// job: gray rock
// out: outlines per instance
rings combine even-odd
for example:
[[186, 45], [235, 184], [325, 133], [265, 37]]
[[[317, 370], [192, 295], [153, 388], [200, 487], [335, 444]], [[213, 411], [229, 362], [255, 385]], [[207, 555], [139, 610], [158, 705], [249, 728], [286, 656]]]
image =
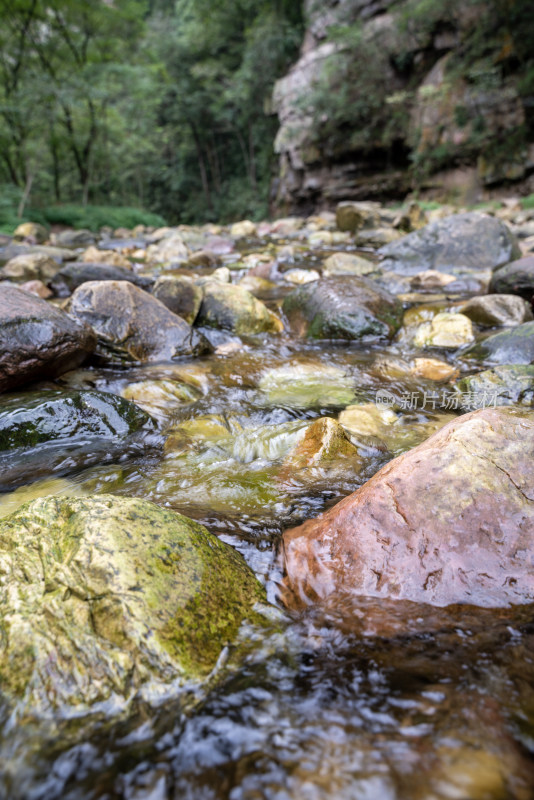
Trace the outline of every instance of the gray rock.
[[493, 364], [529, 364], [534, 361], [534, 322], [526, 322], [514, 328], [492, 335], [465, 351], [464, 356], [477, 358]]
[[499, 294], [492, 294], [472, 298], [459, 308], [460, 312], [479, 325], [488, 327], [501, 326], [515, 326], [533, 319], [532, 311], [528, 303], [517, 295]]
[[67, 297], [77, 288], [86, 282], [95, 281], [128, 281], [139, 287], [147, 289], [155, 283], [152, 277], [138, 275], [130, 269], [105, 263], [74, 262], [62, 267], [50, 283], [51, 287], [59, 297]]
[[518, 295], [529, 301], [531, 300], [534, 294], [534, 256], [527, 256], [507, 264], [494, 271], [490, 284], [489, 291], [493, 293], [502, 293]]
[[460, 395], [462, 407], [470, 410], [487, 406], [497, 406], [515, 404], [530, 406], [534, 406], [534, 365], [524, 365], [511, 364], [496, 367], [462, 378], [456, 382], [455, 387]]

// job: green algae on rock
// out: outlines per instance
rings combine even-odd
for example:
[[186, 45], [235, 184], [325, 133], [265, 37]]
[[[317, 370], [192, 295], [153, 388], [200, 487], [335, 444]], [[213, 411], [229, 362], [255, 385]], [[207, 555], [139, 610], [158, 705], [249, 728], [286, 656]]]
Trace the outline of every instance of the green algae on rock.
[[143, 500], [109, 495], [83, 498], [48, 497], [25, 504], [0, 522], [0, 616], [3, 638], [0, 660], [1, 694], [10, 702], [23, 699], [29, 713], [38, 717], [62, 709], [89, 710], [94, 703], [118, 697], [125, 702], [149, 682], [159, 684], [197, 682], [207, 678], [215, 668], [225, 647], [236, 639], [242, 621], [260, 621], [254, 605], [265, 601], [265, 592], [239, 554], [193, 520]]

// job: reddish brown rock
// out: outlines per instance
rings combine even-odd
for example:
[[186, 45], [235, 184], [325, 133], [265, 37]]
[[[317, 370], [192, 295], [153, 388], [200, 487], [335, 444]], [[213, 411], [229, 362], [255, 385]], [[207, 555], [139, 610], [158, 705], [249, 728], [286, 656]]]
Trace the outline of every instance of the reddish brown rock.
[[438, 606], [460, 603], [497, 607], [534, 602], [534, 485], [533, 481], [534, 413], [513, 408], [486, 408], [455, 419], [419, 446], [390, 462], [361, 488], [321, 516], [283, 534], [286, 604], [297, 608], [315, 601], [334, 602], [338, 594], [413, 601]]

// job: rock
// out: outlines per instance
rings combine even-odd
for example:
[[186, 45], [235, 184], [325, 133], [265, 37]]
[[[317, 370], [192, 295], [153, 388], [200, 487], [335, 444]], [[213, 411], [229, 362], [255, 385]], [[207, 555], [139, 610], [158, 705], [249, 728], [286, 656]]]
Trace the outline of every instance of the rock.
[[94, 246], [90, 246], [80, 257], [80, 261], [91, 263], [106, 264], [127, 269], [131, 269], [132, 265], [128, 258], [115, 250], [104, 250]]
[[503, 331], [493, 335], [474, 345], [462, 354], [465, 357], [481, 359], [493, 364], [529, 364], [534, 361], [534, 322], [527, 322], [509, 330]]
[[176, 232], [172, 232], [171, 234], [162, 239], [156, 244], [152, 244], [147, 248], [146, 255], [147, 261], [153, 264], [160, 264], [165, 267], [178, 267], [186, 264], [189, 260], [189, 251], [180, 234]]
[[82, 284], [74, 293], [68, 303], [69, 313], [77, 320], [88, 323], [96, 334], [98, 341], [95, 353], [111, 363], [125, 363], [170, 360], [186, 356], [196, 356], [209, 351], [210, 347], [205, 338], [156, 299], [131, 283], [122, 281], [95, 281]]
[[109, 462], [128, 452], [143, 452], [148, 443], [147, 434], [155, 430], [154, 425], [146, 413], [135, 405], [115, 395], [91, 390], [65, 393], [56, 390], [5, 397], [0, 403], [0, 488], [27, 482], [39, 475], [55, 473], [64, 474], [88, 465]]
[[534, 365], [517, 365], [513, 364], [493, 368], [463, 378], [457, 381], [456, 389], [462, 397], [461, 406], [469, 410], [491, 406], [498, 406], [516, 404], [533, 407], [534, 403]]
[[378, 251], [383, 269], [396, 271], [408, 275], [414, 275], [425, 270], [436, 270], [442, 272], [449, 272], [457, 268], [482, 269], [493, 268], [507, 263], [519, 254], [517, 241], [504, 223], [492, 217], [476, 212], [453, 215], [429, 224], [420, 230], [407, 235], [397, 242], [384, 246]]
[[283, 534], [286, 604], [298, 607], [316, 600], [335, 603], [338, 594], [407, 600], [439, 606], [460, 603], [489, 607], [505, 607], [534, 601], [534, 569], [528, 554], [532, 551], [534, 534], [534, 496], [531, 490], [532, 448], [534, 441], [534, 420], [528, 411], [488, 408], [457, 418], [416, 448], [391, 461], [357, 491], [319, 517]]
[[528, 256], [511, 262], [494, 271], [490, 282], [489, 291], [493, 293], [511, 294], [518, 295], [526, 300], [530, 302], [534, 295], [534, 256]]
[[19, 285], [21, 289], [27, 292], [43, 299], [48, 299], [52, 297], [53, 293], [42, 281], [38, 280], [31, 280]]
[[335, 253], [327, 258], [323, 263], [323, 273], [325, 276], [332, 275], [346, 275], [365, 276], [377, 270], [377, 265], [369, 260], [360, 256], [351, 253], [342, 252]]
[[143, 288], [148, 288], [153, 285], [154, 279], [150, 277], [137, 275], [132, 270], [104, 263], [73, 262], [61, 268], [50, 283], [51, 287], [59, 297], [67, 297], [80, 286], [87, 282], [98, 281], [127, 281]]
[[297, 269], [299, 268], [289, 270], [283, 273], [283, 279], [286, 281], [295, 285], [303, 285], [320, 279], [320, 275], [316, 270], [310, 269]]
[[338, 422], [330, 418], [323, 417], [313, 421], [305, 430], [304, 435], [285, 458], [279, 476], [283, 482], [295, 478], [300, 481], [306, 476], [310, 478], [319, 470], [321, 475], [333, 471], [345, 472], [349, 469], [348, 460], [352, 469], [361, 467], [361, 459], [356, 448], [347, 437], [343, 428]]
[[456, 349], [474, 341], [474, 335], [471, 320], [462, 314], [442, 312], [435, 315], [432, 320], [425, 322], [417, 328], [413, 341], [414, 347], [433, 348]]
[[204, 281], [216, 281], [223, 284], [228, 284], [232, 281], [230, 269], [225, 266], [217, 268], [208, 278], [201, 280]]
[[13, 236], [14, 241], [32, 240], [35, 244], [43, 244], [48, 238], [48, 231], [43, 225], [32, 222], [27, 222], [19, 225], [15, 230]]
[[152, 295], [165, 305], [169, 310], [181, 317], [191, 326], [195, 321], [201, 306], [203, 296], [202, 289], [194, 283], [193, 279], [184, 275], [179, 275], [169, 276], [165, 275], [158, 278], [151, 291]]
[[65, 248], [55, 247], [44, 245], [36, 245], [18, 244], [11, 242], [4, 246], [0, 246], [0, 264], [4, 264], [16, 257], [20, 255], [28, 255], [37, 253], [42, 255], [46, 255], [60, 263], [73, 259], [76, 254], [72, 251]]
[[411, 369], [411, 375], [438, 382], [448, 381], [458, 376], [459, 370], [454, 366], [438, 359], [430, 358], [416, 358]]
[[248, 219], [243, 221], [234, 223], [231, 227], [230, 231], [230, 235], [235, 239], [247, 238], [255, 236], [256, 232], [256, 225]]
[[400, 326], [402, 318], [402, 306], [392, 295], [366, 278], [337, 276], [325, 278], [298, 288], [284, 298], [283, 307], [292, 328], [298, 335], [318, 339], [373, 339], [392, 336]]
[[109, 495], [83, 498], [45, 498], [28, 503], [0, 522], [0, 572], [2, 576], [0, 615], [5, 641], [0, 656], [3, 700], [12, 703], [23, 701], [27, 715], [37, 718], [59, 711], [82, 714], [101, 701], [110, 700], [117, 711], [145, 687], [202, 681], [214, 669], [227, 644], [236, 639], [242, 621], [260, 621], [255, 605], [265, 600], [264, 591], [240, 555], [199, 524], [183, 516], [140, 499]]
[[8, 261], [0, 271], [0, 276], [7, 279], [23, 281], [38, 280], [47, 282], [54, 277], [60, 268], [60, 264], [52, 258], [46, 255], [38, 253], [30, 253], [16, 256]]
[[65, 230], [57, 234], [55, 238], [55, 242], [59, 247], [73, 248], [86, 247], [95, 243], [96, 239], [96, 235], [92, 231], [85, 229], [80, 229], [78, 230]]
[[398, 230], [391, 227], [380, 227], [367, 230], [361, 230], [356, 234], [355, 241], [358, 247], [366, 247], [379, 248], [403, 238], [403, 234]]
[[426, 214], [419, 204], [415, 202], [411, 202], [407, 209], [403, 209], [400, 213], [396, 214], [392, 222], [392, 226], [406, 232], [411, 232], [419, 229], [425, 226], [429, 221]]
[[269, 405], [296, 408], [317, 408], [338, 407], [345, 406], [355, 400], [354, 380], [341, 368], [319, 362], [311, 362], [291, 361], [282, 366], [266, 371], [257, 385], [264, 394]]
[[261, 298], [266, 296], [270, 296], [273, 292], [277, 290], [277, 286], [274, 282], [256, 275], [246, 274], [239, 282], [239, 286], [252, 294], [256, 297]]
[[165, 420], [178, 408], [196, 401], [201, 396], [201, 392], [186, 383], [170, 380], [147, 380], [128, 384], [121, 392], [123, 397], [135, 403], [152, 416], [161, 420]]
[[95, 349], [96, 339], [90, 328], [81, 322], [73, 320], [66, 314], [45, 301], [11, 285], [3, 284], [0, 288], [0, 392], [43, 377], [52, 378], [80, 365]]
[[533, 319], [532, 311], [528, 303], [519, 296], [507, 294], [492, 294], [472, 298], [459, 308], [462, 313], [480, 326], [492, 327], [497, 326], [515, 326]]
[[376, 437], [380, 439], [386, 439], [388, 435], [390, 427], [395, 424], [398, 420], [397, 414], [390, 408], [383, 406], [379, 406], [374, 403], [366, 403], [364, 404], [348, 406], [339, 416], [339, 422], [345, 430], [357, 437]]
[[414, 290], [438, 291], [449, 284], [455, 282], [456, 278], [452, 275], [439, 272], [436, 270], [426, 270], [416, 274], [410, 281], [410, 285]]
[[377, 203], [359, 202], [342, 202], [337, 205], [336, 210], [336, 223], [339, 230], [354, 233], [364, 227], [371, 228], [378, 228], [380, 224], [379, 206]]
[[189, 265], [193, 267], [214, 268], [220, 265], [220, 256], [210, 250], [200, 250], [190, 254], [189, 259]]
[[231, 331], [239, 335], [246, 334], [255, 334], [264, 332], [279, 333], [283, 330], [283, 324], [279, 318], [249, 292], [237, 285], [223, 284], [210, 280], [203, 288], [203, 299], [197, 320], [198, 325], [218, 328]]

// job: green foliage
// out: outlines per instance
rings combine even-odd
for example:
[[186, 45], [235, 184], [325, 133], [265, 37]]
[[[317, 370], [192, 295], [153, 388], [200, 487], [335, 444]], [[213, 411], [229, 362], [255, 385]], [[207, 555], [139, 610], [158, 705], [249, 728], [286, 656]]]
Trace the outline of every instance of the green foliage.
[[524, 210], [534, 209], [534, 194], [530, 194], [530, 195], [526, 197], [521, 199], [521, 205]]
[[121, 227], [131, 229], [138, 225], [158, 227], [164, 226], [166, 222], [164, 218], [157, 214], [134, 208], [117, 206], [68, 205], [48, 207], [42, 214], [43, 219], [50, 225], [63, 225], [76, 228], [86, 228], [93, 231], [97, 231], [104, 226], [109, 226], [115, 229]]

